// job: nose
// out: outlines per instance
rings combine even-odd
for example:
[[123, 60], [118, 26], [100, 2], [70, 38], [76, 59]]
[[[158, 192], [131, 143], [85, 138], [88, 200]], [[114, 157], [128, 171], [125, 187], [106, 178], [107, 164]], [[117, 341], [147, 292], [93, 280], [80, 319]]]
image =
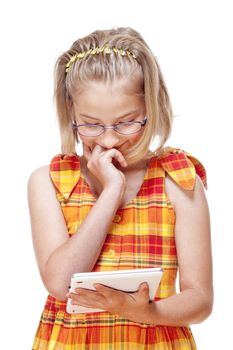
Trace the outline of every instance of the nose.
[[107, 149], [110, 149], [116, 147], [119, 143], [120, 135], [116, 133], [113, 129], [105, 129], [105, 132], [101, 135], [99, 137], [99, 144], [103, 147]]

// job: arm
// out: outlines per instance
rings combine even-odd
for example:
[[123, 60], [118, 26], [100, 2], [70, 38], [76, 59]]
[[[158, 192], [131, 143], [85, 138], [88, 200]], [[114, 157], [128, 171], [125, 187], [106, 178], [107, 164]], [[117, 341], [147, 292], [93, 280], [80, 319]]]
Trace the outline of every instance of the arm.
[[111, 185], [106, 185], [95, 204], [75, 234], [70, 239], [68, 235], [66, 224], [49, 175], [49, 167], [38, 168], [31, 176], [28, 183], [28, 197], [32, 231], [33, 244], [42, 280], [49, 293], [61, 300], [66, 299], [66, 295], [70, 281], [71, 275], [76, 272], [91, 271], [96, 262], [105, 240], [110, 225], [124, 193], [124, 186], [123, 182], [116, 181]]
[[168, 196], [175, 209], [176, 215], [176, 221], [175, 232], [177, 253], [179, 269], [180, 293], [169, 298], [157, 302], [152, 305], [151, 323], [175, 326], [182, 326], [195, 323], [199, 323], [209, 316], [212, 310], [213, 300], [212, 269], [211, 239], [210, 234], [210, 223], [208, 206], [201, 180], [196, 175], [195, 187], [193, 191], [189, 191], [183, 190], [176, 185], [170, 177], [166, 177], [166, 188]]

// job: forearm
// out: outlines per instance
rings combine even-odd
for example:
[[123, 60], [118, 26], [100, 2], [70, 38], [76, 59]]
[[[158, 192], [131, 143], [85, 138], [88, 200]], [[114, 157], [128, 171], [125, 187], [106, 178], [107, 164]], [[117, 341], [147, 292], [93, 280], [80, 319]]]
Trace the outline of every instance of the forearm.
[[212, 305], [213, 301], [212, 293], [203, 293], [195, 289], [187, 289], [176, 295], [170, 297], [156, 302], [151, 303], [150, 313], [147, 317], [148, 321], [144, 320], [148, 323], [159, 325], [176, 326], [187, 326], [190, 324], [200, 323], [210, 315], [212, 309]]
[[44, 269], [44, 284], [50, 293], [59, 299], [64, 299], [67, 292], [70, 281], [70, 278], [73, 273], [80, 272], [91, 271], [95, 264], [101, 251], [103, 245], [114, 215], [119, 205], [119, 201], [121, 197], [121, 189], [112, 189], [112, 188], [103, 191], [83, 222], [79, 227], [76, 233], [53, 252], [53, 253], [49, 258]]

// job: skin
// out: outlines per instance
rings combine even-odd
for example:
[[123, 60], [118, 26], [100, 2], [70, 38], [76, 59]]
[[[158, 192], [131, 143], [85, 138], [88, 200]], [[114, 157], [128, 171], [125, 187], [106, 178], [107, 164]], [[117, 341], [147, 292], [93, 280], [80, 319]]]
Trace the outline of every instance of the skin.
[[[40, 168], [31, 175], [28, 185], [29, 204], [32, 226], [32, 233], [35, 252], [42, 279], [48, 291], [58, 299], [71, 298], [73, 304], [103, 309], [126, 318], [135, 322], [176, 326], [182, 326], [203, 321], [211, 312], [213, 301], [211, 245], [210, 240], [210, 225], [208, 205], [201, 180], [196, 176], [195, 187], [193, 191], [182, 190], [171, 178], [166, 177], [165, 182], [167, 194], [176, 212], [176, 225], [175, 230], [180, 280], [180, 293], [166, 299], [157, 302], [149, 303], [149, 293], [147, 284], [141, 284], [137, 292], [133, 293], [126, 293], [98, 284], [95, 291], [81, 289], [77, 289], [75, 293], [67, 293], [71, 273], [91, 271], [98, 257], [105, 240], [110, 225], [117, 209], [135, 196], [141, 186], [146, 169], [147, 163], [143, 160], [128, 167], [124, 155], [127, 149], [141, 137], [141, 133], [127, 136], [120, 135], [111, 129], [106, 129], [105, 133], [95, 138], [79, 136], [83, 146], [83, 155], [81, 159], [81, 170], [90, 186], [98, 199], [79, 228], [78, 233], [68, 239], [65, 222], [50, 179], [48, 166]], [[79, 123], [100, 123], [106, 125], [111, 125], [120, 121], [118, 118], [133, 110], [137, 112], [121, 119], [121, 121], [138, 120], [143, 120], [146, 111], [144, 103], [140, 97], [132, 93], [134, 86], [128, 81], [120, 81], [109, 86], [102, 83], [90, 83], [79, 92], [73, 95], [73, 107], [75, 120]], [[96, 120], [85, 117], [84, 114], [96, 118]], [[95, 227], [95, 235], [93, 235], [93, 227]]]

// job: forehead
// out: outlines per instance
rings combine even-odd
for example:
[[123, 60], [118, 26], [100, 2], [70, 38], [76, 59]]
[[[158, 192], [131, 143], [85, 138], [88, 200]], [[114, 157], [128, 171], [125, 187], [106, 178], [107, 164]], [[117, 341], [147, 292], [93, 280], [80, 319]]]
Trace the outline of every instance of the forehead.
[[80, 85], [78, 91], [75, 91], [72, 95], [73, 100], [75, 109], [79, 112], [97, 116], [98, 112], [102, 115], [106, 112], [109, 116], [109, 111], [113, 115], [117, 116], [126, 111], [131, 109], [140, 108], [144, 108], [144, 98], [143, 94], [140, 90], [140, 86], [137, 87], [135, 79], [128, 79], [122, 80], [122, 79], [115, 82], [110, 83], [102, 82], [89, 82], [84, 85]]

